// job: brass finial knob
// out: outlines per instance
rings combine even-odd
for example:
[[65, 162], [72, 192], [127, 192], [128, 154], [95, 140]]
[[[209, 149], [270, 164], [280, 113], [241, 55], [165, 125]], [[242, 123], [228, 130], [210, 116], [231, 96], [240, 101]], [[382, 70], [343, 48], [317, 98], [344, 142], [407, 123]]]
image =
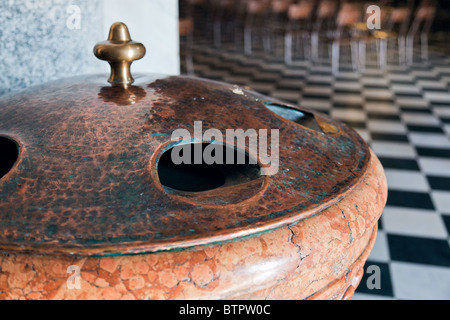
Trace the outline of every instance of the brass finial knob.
[[131, 63], [144, 57], [146, 50], [143, 44], [138, 42], [132, 41], [127, 27], [123, 22], [116, 22], [111, 26], [108, 38], [108, 40], [96, 44], [94, 48], [94, 53], [97, 58], [109, 62], [111, 69], [111, 74], [108, 81], [113, 85], [118, 85], [126, 87], [134, 82], [134, 80], [130, 72]]

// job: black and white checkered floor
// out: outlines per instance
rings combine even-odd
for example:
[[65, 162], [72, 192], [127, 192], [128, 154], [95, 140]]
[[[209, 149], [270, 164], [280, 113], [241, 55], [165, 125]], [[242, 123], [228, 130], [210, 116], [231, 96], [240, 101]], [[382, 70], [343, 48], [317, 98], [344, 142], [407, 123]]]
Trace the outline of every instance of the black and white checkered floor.
[[[227, 48], [215, 49], [208, 45], [196, 45], [194, 52], [195, 75], [249, 87], [256, 91], [326, 113], [356, 129], [371, 146], [384, 166], [389, 186], [388, 202], [380, 221], [378, 238], [366, 266], [366, 273], [353, 299], [450, 299], [450, 73], [450, 58], [437, 54], [430, 54], [430, 64], [419, 63], [410, 68], [391, 65], [384, 72], [373, 66], [360, 73], [347, 70], [333, 76], [330, 66], [312, 66], [309, 62], [300, 61], [288, 66], [279, 59], [256, 54], [250, 58]], [[367, 270], [370, 265], [378, 266], [381, 271], [381, 289], [369, 289], [368, 282], [373, 283], [372, 273]]]

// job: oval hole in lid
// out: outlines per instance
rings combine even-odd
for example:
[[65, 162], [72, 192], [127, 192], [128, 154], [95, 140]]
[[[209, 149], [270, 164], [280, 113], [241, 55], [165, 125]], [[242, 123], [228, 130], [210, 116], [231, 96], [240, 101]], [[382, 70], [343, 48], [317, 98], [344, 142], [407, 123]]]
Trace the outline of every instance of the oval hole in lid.
[[308, 128], [319, 132], [323, 132], [320, 125], [317, 122], [313, 114], [305, 111], [301, 111], [288, 106], [268, 101], [263, 104], [269, 109], [269, 110], [282, 117], [286, 119], [294, 122]]
[[[163, 153], [160, 158], [157, 164], [157, 169], [160, 182], [164, 187], [169, 188], [175, 191], [196, 192], [201, 192], [243, 184], [260, 178], [260, 167], [253, 158], [246, 153], [226, 145], [210, 143], [188, 143], [173, 147]], [[208, 154], [212, 157], [207, 158]]]
[[19, 148], [16, 142], [6, 137], [0, 136], [0, 179], [10, 172], [17, 160], [19, 155]]

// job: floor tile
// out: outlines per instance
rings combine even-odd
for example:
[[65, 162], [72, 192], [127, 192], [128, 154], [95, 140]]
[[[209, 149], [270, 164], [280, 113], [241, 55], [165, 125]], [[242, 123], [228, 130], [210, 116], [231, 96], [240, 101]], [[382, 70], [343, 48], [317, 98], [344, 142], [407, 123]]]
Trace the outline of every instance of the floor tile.
[[393, 142], [381, 142], [375, 141], [371, 144], [373, 149], [377, 155], [388, 157], [407, 158], [415, 158], [416, 154], [415, 149], [407, 143]]
[[[442, 218], [446, 227], [448, 234], [450, 234], [450, 215], [443, 215]], [[449, 240], [449, 246], [450, 244], [450, 238]]]
[[372, 252], [370, 253], [369, 260], [379, 262], [384, 262], [386, 263], [390, 261], [389, 249], [387, 240], [387, 236], [385, 232], [380, 230], [379, 230], [377, 234], [376, 242], [375, 243]]
[[449, 213], [450, 215], [450, 191], [434, 191], [434, 189], [431, 193], [431, 197], [437, 210], [443, 213]]
[[375, 132], [371, 132], [370, 134], [373, 141], [381, 141], [400, 142], [409, 142], [408, 136], [404, 134], [381, 133]]
[[445, 116], [450, 117], [450, 104], [449, 107], [434, 107], [432, 108], [434, 113], [439, 116]]
[[409, 170], [416, 171], [420, 171], [419, 165], [415, 159], [411, 159], [393, 158], [388, 157], [378, 156], [379, 159], [385, 169], [389, 168], [394, 169]]
[[405, 235], [445, 240], [448, 236], [446, 229], [440, 214], [433, 211], [425, 210], [420, 210], [413, 208], [395, 207], [387, 206], [383, 212], [382, 218], [384, 231], [390, 234]]
[[366, 110], [373, 113], [385, 114], [389, 114], [398, 115], [399, 111], [398, 107], [394, 104], [393, 103], [373, 102], [366, 102], [364, 106], [365, 110]]
[[428, 183], [425, 177], [422, 173], [418, 172], [413, 172], [406, 170], [401, 170], [385, 169], [385, 172], [388, 184], [388, 187], [391, 191], [392, 189], [401, 190], [427, 192], [430, 190]]
[[434, 116], [426, 115], [418, 115], [414, 113], [403, 113], [402, 116], [402, 120], [406, 123], [410, 124], [423, 125], [440, 125], [439, 119]]
[[372, 132], [393, 133], [407, 133], [407, 130], [404, 124], [400, 123], [396, 121], [380, 120], [373, 120], [369, 119], [367, 122], [368, 127]]
[[[389, 264], [375, 261], [367, 260], [364, 267], [364, 272], [363, 277], [356, 291], [358, 293], [371, 294], [381, 296], [390, 297], [394, 296], [393, 292], [392, 283], [390, 272]], [[374, 286], [378, 284], [380, 285], [378, 287]]]
[[432, 190], [443, 190], [450, 191], [450, 177], [431, 176], [427, 176], [427, 179]]
[[422, 99], [419, 99], [415, 98], [416, 99], [411, 98], [407, 98], [401, 97], [403, 98], [397, 98], [395, 99], [397, 104], [403, 106], [416, 107], [425, 108], [429, 107], [429, 102]]
[[434, 239], [399, 235], [388, 234], [389, 251], [392, 260], [397, 261], [414, 263], [446, 267], [450, 267], [450, 254], [449, 243], [445, 240]]
[[418, 265], [407, 263], [394, 262], [390, 265], [391, 269], [395, 296], [400, 299], [427, 300], [450, 300], [450, 269], [431, 266]]
[[419, 165], [425, 174], [429, 175], [434, 175], [441, 176], [450, 177], [450, 159], [444, 159], [423, 157], [419, 159]]
[[300, 101], [299, 103], [302, 107], [314, 109], [314, 110], [325, 111], [330, 110], [331, 106], [331, 103], [328, 101], [324, 100], [308, 99], [303, 97]]
[[416, 151], [419, 156], [439, 158], [450, 159], [450, 149], [446, 146], [444, 147], [438, 147], [440, 148], [434, 147], [415, 147]]
[[424, 92], [424, 98], [430, 101], [435, 102], [435, 101], [440, 102], [450, 103], [450, 93], [432, 92]]
[[439, 126], [441, 125], [415, 125], [409, 124], [405, 127], [407, 127], [408, 131], [412, 132], [435, 133], [444, 133], [444, 130]]
[[424, 192], [419, 192], [403, 191], [388, 189], [388, 193], [387, 206], [395, 206], [411, 208], [416, 208], [434, 210], [435, 208], [429, 194]]
[[385, 90], [378, 89], [363, 89], [363, 95], [367, 100], [376, 101], [390, 101], [394, 98], [393, 92], [387, 89]]
[[394, 84], [389, 87], [397, 94], [398, 93], [404, 93], [408, 94], [415, 93], [421, 94], [421, 90], [420, 87], [419, 87], [408, 85]]
[[360, 110], [348, 109], [347, 110], [343, 109], [334, 109], [330, 114], [333, 119], [347, 120], [350, 121], [365, 121], [366, 119], [366, 113]]
[[337, 103], [348, 104], [363, 104], [363, 99], [360, 95], [356, 94], [335, 94], [333, 97], [333, 101]]
[[336, 88], [338, 90], [353, 92], [360, 92], [361, 90], [361, 86], [359, 82], [337, 81], [339, 82], [335, 82], [333, 86], [336, 92]]
[[444, 134], [422, 133], [410, 133], [409, 138], [411, 143], [417, 146], [430, 147], [443, 148], [450, 149], [450, 141], [448, 137]]

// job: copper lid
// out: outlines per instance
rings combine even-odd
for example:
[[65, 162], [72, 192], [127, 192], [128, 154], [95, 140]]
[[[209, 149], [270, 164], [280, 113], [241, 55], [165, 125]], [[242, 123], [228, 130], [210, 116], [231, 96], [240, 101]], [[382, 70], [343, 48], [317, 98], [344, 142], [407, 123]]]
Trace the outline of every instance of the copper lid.
[[[0, 249], [51, 254], [99, 255], [139, 253], [180, 248], [234, 239], [255, 234], [306, 218], [319, 212], [340, 200], [358, 183], [364, 174], [370, 155], [368, 147], [352, 129], [316, 112], [293, 106], [232, 85], [190, 77], [177, 76], [137, 75], [133, 85], [122, 86], [106, 84], [105, 75], [70, 78], [35, 87], [0, 99], [0, 150], [13, 140], [18, 147], [18, 157], [0, 180]], [[161, 183], [159, 166], [166, 151], [181, 143], [211, 143], [211, 141], [174, 141], [170, 138], [174, 130], [182, 128], [193, 134], [195, 121], [202, 121], [203, 130], [214, 128], [224, 132], [229, 129], [279, 130], [279, 171], [272, 175], [244, 174], [204, 191], [174, 188]], [[304, 115], [289, 120], [293, 113]], [[260, 159], [246, 150], [250, 156]], [[7, 166], [6, 160], [0, 164]]]

